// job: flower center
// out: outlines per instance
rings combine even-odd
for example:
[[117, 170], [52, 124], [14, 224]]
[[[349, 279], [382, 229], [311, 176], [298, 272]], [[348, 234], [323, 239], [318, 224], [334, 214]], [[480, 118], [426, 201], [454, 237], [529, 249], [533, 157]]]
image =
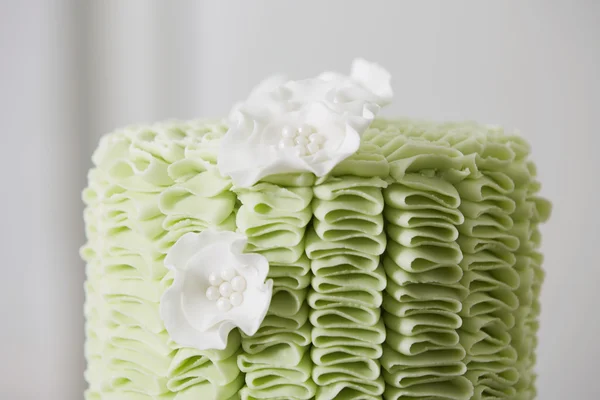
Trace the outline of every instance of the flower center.
[[288, 148], [293, 148], [300, 157], [313, 155], [322, 149], [327, 139], [320, 133], [316, 132], [315, 128], [309, 125], [304, 124], [297, 128], [293, 128], [289, 126], [285, 126], [282, 130], [282, 137], [279, 143], [279, 148], [283, 149]]
[[229, 311], [233, 307], [241, 305], [244, 299], [243, 294], [247, 286], [245, 278], [237, 273], [234, 269], [223, 269], [220, 274], [212, 273], [209, 276], [209, 281], [210, 285], [205, 294], [210, 301], [216, 301], [217, 308], [223, 312]]

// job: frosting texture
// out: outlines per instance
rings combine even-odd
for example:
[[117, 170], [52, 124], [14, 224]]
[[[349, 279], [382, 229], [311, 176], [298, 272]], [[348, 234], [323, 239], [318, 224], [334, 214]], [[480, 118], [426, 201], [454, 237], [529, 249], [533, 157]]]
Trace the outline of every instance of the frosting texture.
[[[528, 158], [530, 148], [520, 136], [474, 123], [441, 123], [376, 119], [363, 131], [354, 151], [326, 169], [251, 170], [252, 178], [238, 184], [218, 167], [222, 142], [230, 128], [224, 124], [205, 121], [168, 123], [128, 127], [105, 136], [96, 150], [84, 195], [87, 243], [82, 249], [86, 272], [86, 400], [360, 399], [364, 400], [533, 399], [536, 394], [534, 369], [542, 278], [539, 225], [548, 219], [551, 205], [540, 196], [535, 167]], [[232, 120], [242, 123], [245, 107], [271, 99], [275, 110], [288, 87], [297, 93], [312, 84], [326, 89], [346, 99], [364, 96], [360, 103], [339, 101], [339, 111], [349, 107], [354, 114], [366, 119], [371, 105], [389, 100], [388, 74], [370, 63], [357, 63], [350, 78], [327, 72], [314, 81], [291, 83], [280, 77], [265, 82], [232, 113]], [[263, 293], [262, 301], [229, 319], [207, 324], [208, 317], [242, 310], [251, 287]], [[286, 131], [293, 141], [319, 132], [310, 126], [287, 124], [295, 129]], [[254, 268], [256, 274], [245, 274], [244, 267]], [[325, 104], [334, 110], [338, 103]]]
[[240, 336], [237, 330], [231, 332], [226, 347], [221, 350], [200, 350], [175, 343], [166, 330], [159, 311], [160, 300], [173, 284], [174, 274], [165, 267], [165, 255], [184, 234], [208, 229], [235, 230], [235, 195], [230, 191], [231, 183], [216, 172], [216, 141], [226, 132], [223, 125], [199, 122], [158, 124], [150, 127], [130, 127], [105, 136], [93, 156], [94, 166], [89, 175], [89, 186], [84, 192], [87, 243], [81, 251], [87, 263], [86, 302], [85, 309], [87, 338], [85, 352], [88, 365], [85, 375], [89, 385], [85, 399], [178, 400], [205, 399], [220, 400], [236, 396], [245, 379], [236, 364], [240, 346]]
[[259, 399], [310, 399], [314, 397], [316, 386], [311, 377], [312, 363], [309, 354], [312, 327], [308, 319], [309, 308], [306, 298], [311, 276], [309, 263], [305, 253], [305, 230], [311, 219], [311, 203], [313, 196], [311, 188], [300, 185], [302, 181], [291, 177], [284, 177], [276, 183], [261, 182], [249, 188], [236, 190], [241, 206], [237, 214], [237, 228], [249, 238], [248, 250], [262, 255], [268, 259], [270, 264], [269, 277], [273, 279], [273, 297], [270, 308], [264, 321], [257, 333], [251, 337], [243, 336], [242, 351], [238, 359], [238, 366], [245, 374], [245, 386], [239, 394], [242, 400]]
[[379, 256], [385, 249], [385, 238], [381, 213], [384, 204], [380, 189], [387, 184], [379, 178], [347, 178], [332, 178], [315, 187], [314, 230], [307, 236], [307, 250], [314, 276], [308, 300], [311, 307], [310, 321], [314, 326], [312, 338], [313, 344], [311, 355], [315, 365], [312, 376], [319, 387], [316, 398], [321, 399], [345, 398], [350, 399], [367, 399], [379, 398], [383, 394], [384, 386], [379, 363], [382, 351], [381, 345], [385, 339], [385, 330], [380, 313], [382, 298], [381, 293], [386, 283], [385, 274], [379, 262]]
[[383, 304], [387, 335], [382, 362], [387, 384], [385, 398], [477, 399], [498, 398], [531, 399], [535, 397], [534, 353], [537, 324], [539, 289], [543, 275], [540, 265], [538, 224], [549, 218], [550, 204], [536, 195], [539, 187], [533, 166], [527, 159], [529, 148], [520, 136], [506, 134], [499, 128], [471, 124], [438, 124], [406, 121], [382, 122], [366, 135], [366, 140], [379, 146], [389, 162], [391, 174], [395, 181], [385, 191], [388, 246], [384, 263], [389, 282]]
[[[373, 148], [368, 146], [357, 154], [344, 162], [338, 170], [352, 174], [344, 176], [332, 176], [314, 187], [313, 213], [314, 217], [312, 229], [307, 236], [307, 250], [314, 276], [308, 298], [311, 309], [310, 320], [313, 325], [311, 357], [314, 363], [313, 378], [318, 387], [315, 399], [380, 399], [385, 387], [381, 373], [379, 360], [386, 335], [380, 309], [382, 302], [382, 292], [386, 285], [386, 277], [379, 257], [385, 251], [386, 241], [382, 213], [384, 206], [382, 190], [388, 184], [381, 178], [387, 176], [388, 168], [382, 168], [379, 157], [374, 157]], [[371, 175], [371, 177], [361, 177], [355, 175]]]

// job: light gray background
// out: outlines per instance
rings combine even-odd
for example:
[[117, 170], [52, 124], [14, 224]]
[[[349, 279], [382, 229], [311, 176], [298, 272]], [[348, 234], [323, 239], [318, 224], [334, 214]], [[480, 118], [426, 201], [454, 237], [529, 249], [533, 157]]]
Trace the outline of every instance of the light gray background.
[[505, 2], [305, 1], [299, 2], [251, 1], [207, 2], [195, 1], [130, 1], [124, 2], [0, 1], [0, 194], [0, 208], [3, 216], [0, 231], [0, 399], [78, 400], [83, 389], [82, 266], [76, 250], [84, 242], [79, 194], [84, 185], [89, 156], [100, 134], [123, 124], [175, 117], [224, 116], [233, 102], [244, 98], [254, 83], [274, 72], [287, 72], [296, 77], [310, 76], [328, 68], [347, 72], [351, 60], [358, 55], [381, 63], [393, 73], [396, 99], [385, 113], [441, 119], [472, 119], [519, 128], [532, 145], [544, 188], [543, 194], [554, 201], [553, 217], [543, 230], [547, 277], [544, 289], [538, 364], [540, 400], [566, 399], [589, 400], [600, 398], [600, 315], [597, 289], [600, 276], [597, 248], [600, 244], [598, 126], [595, 117], [600, 110], [600, 80], [597, 75], [600, 58], [600, 1], [551, 1]]

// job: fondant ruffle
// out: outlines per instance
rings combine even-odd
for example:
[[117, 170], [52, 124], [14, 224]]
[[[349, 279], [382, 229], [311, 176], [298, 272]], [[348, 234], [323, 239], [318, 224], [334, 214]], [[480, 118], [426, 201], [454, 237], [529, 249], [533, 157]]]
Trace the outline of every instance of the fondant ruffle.
[[308, 320], [309, 309], [306, 299], [310, 278], [310, 265], [305, 255], [304, 240], [306, 227], [312, 216], [310, 205], [313, 196], [310, 187], [295, 186], [296, 178], [287, 183], [283, 177], [279, 184], [260, 182], [246, 189], [235, 189], [241, 205], [237, 214], [237, 229], [248, 237], [248, 251], [264, 255], [270, 262], [269, 277], [274, 280], [273, 295], [270, 309], [258, 332], [251, 337], [244, 336], [242, 344], [243, 351], [238, 360], [239, 367], [245, 374], [245, 386], [240, 393], [241, 400], [266, 399], [312, 399], [315, 393], [315, 385], [311, 377], [312, 363], [309, 354], [311, 339], [311, 326]]
[[86, 357], [88, 361], [86, 399], [123, 399], [156, 400], [227, 399], [236, 395], [243, 384], [243, 375], [237, 366], [237, 357], [240, 350], [240, 337], [237, 331], [231, 333], [226, 350], [219, 351], [200, 351], [189, 348], [182, 348], [170, 340], [159, 314], [159, 300], [173, 278], [162, 263], [166, 252], [183, 234], [212, 227], [235, 230], [234, 208], [236, 197], [229, 189], [232, 184], [214, 171], [214, 145], [226, 128], [217, 124], [192, 123], [188, 124], [168, 123], [147, 127], [130, 127], [104, 137], [93, 157], [95, 165], [89, 176], [90, 183], [83, 196], [87, 206], [85, 214], [88, 242], [81, 252], [88, 263], [86, 289]]
[[314, 363], [313, 378], [318, 387], [315, 399], [319, 400], [340, 399], [380, 399], [385, 387], [379, 360], [386, 335], [381, 313], [382, 291], [386, 285], [386, 276], [379, 257], [385, 250], [386, 242], [382, 213], [384, 206], [382, 190], [388, 184], [376, 174], [387, 175], [387, 169], [372, 148], [364, 149], [337, 167], [338, 173], [349, 172], [353, 175], [332, 176], [314, 187], [313, 212], [314, 216], [312, 230], [307, 236], [307, 250], [314, 276], [308, 298], [311, 309], [310, 320], [314, 327], [312, 338], [313, 346], [311, 354]]

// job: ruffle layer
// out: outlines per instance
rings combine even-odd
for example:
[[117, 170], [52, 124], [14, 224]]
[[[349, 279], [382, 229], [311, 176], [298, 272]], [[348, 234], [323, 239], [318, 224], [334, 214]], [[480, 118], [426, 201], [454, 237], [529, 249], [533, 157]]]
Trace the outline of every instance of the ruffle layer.
[[312, 327], [308, 320], [309, 308], [306, 299], [311, 277], [309, 262], [305, 254], [304, 241], [306, 227], [312, 216], [310, 205], [313, 197], [311, 187], [296, 186], [302, 178], [298, 175], [286, 182], [284, 177], [280, 177], [278, 184], [261, 182], [247, 189], [238, 189], [237, 193], [241, 206], [237, 214], [238, 230], [248, 237], [248, 251], [262, 254], [269, 260], [270, 266], [269, 276], [274, 282], [271, 306], [258, 332], [251, 337], [244, 337], [242, 343], [243, 352], [238, 358], [238, 366], [245, 374], [245, 387], [239, 392], [242, 400], [261, 399], [310, 399], [314, 397], [316, 386], [311, 377], [312, 363], [309, 354]]
[[85, 309], [87, 339], [85, 352], [88, 363], [86, 378], [89, 384], [85, 399], [179, 400], [206, 399], [221, 400], [236, 396], [243, 383], [243, 376], [236, 364], [241, 340], [236, 330], [231, 334], [227, 348], [221, 351], [202, 351], [179, 347], [170, 341], [159, 314], [159, 301], [172, 279], [162, 262], [167, 251], [184, 233], [213, 227], [235, 230], [234, 210], [236, 199], [227, 180], [220, 177], [214, 168], [216, 143], [225, 131], [223, 125], [194, 123], [188, 124], [168, 123], [149, 127], [132, 127], [104, 136], [93, 158], [95, 166], [89, 174], [89, 186], [82, 195], [87, 206], [85, 213], [88, 242], [81, 252], [88, 263], [86, 288], [87, 298]]
[[[392, 123], [379, 122], [367, 136], [367, 140], [378, 145], [390, 163], [391, 176], [397, 181], [386, 190], [386, 215], [389, 244], [387, 252], [388, 298], [384, 298], [384, 318], [388, 332], [382, 363], [387, 385], [385, 399], [421, 397], [436, 399], [494, 399], [507, 398], [530, 399], [535, 397], [534, 372], [539, 290], [543, 276], [540, 265], [538, 224], [546, 220], [550, 212], [550, 203], [538, 197], [539, 183], [535, 181], [535, 169], [527, 159], [530, 147], [518, 136], [505, 134], [501, 129], [473, 124], [439, 124], [397, 121]], [[427, 315], [413, 322], [414, 315]]]
[[312, 375], [318, 387], [315, 399], [319, 400], [340, 399], [381, 399], [385, 385], [381, 372], [379, 359], [382, 354], [382, 345], [385, 340], [385, 328], [381, 317], [382, 291], [386, 285], [386, 276], [379, 259], [386, 245], [382, 213], [384, 205], [382, 190], [388, 184], [376, 175], [387, 176], [387, 164], [382, 156], [363, 146], [360, 152], [339, 165], [335, 173], [348, 175], [330, 177], [314, 187], [313, 212], [314, 216], [312, 229], [307, 236], [307, 250], [314, 276], [308, 298], [311, 309], [310, 320], [313, 326], [311, 357], [315, 365]]
[[384, 296], [383, 306], [387, 335], [382, 362], [386, 384], [385, 399], [403, 399], [407, 396], [467, 400], [472, 394], [472, 386], [465, 376], [465, 350], [459, 339], [458, 330], [462, 324], [460, 313], [467, 292], [460, 282], [462, 271], [459, 265], [463, 254], [456, 241], [458, 237], [458, 225], [465, 219], [458, 209], [460, 199], [455, 188], [442, 178], [409, 172], [400, 181], [389, 186], [385, 191], [388, 244], [384, 265], [389, 280]]

